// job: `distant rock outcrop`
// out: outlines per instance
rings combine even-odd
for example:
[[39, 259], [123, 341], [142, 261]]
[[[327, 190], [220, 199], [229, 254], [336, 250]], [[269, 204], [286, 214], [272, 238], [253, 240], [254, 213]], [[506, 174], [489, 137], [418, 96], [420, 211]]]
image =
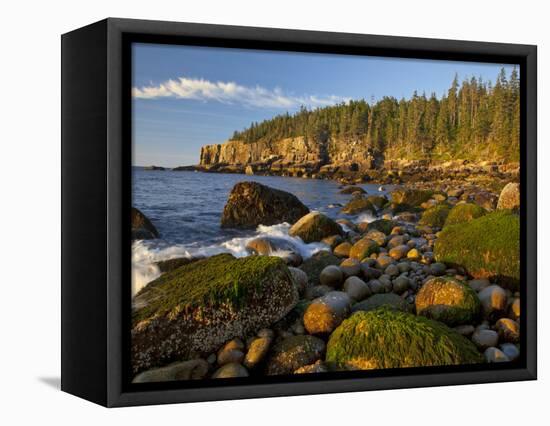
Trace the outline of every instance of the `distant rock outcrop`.
[[201, 147], [200, 168], [211, 171], [236, 171], [249, 174], [266, 173], [300, 176], [308, 176], [314, 173], [328, 173], [332, 174], [340, 170], [344, 172], [356, 172], [360, 170], [370, 170], [381, 166], [383, 162], [383, 157], [377, 154], [362, 141], [327, 140], [314, 142], [301, 137], [271, 141], [262, 141], [247, 143], [240, 141], [229, 141], [222, 144], [208, 145]]

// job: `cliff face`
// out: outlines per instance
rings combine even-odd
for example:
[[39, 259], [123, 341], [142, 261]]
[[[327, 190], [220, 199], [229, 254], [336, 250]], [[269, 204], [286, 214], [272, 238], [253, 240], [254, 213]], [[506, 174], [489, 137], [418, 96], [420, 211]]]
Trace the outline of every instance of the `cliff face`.
[[248, 166], [254, 169], [276, 171], [298, 169], [303, 169], [304, 173], [317, 171], [322, 168], [339, 167], [346, 167], [358, 170], [368, 170], [380, 166], [383, 161], [382, 156], [376, 156], [364, 143], [357, 141], [346, 141], [328, 140], [324, 142], [315, 142], [307, 141], [302, 137], [284, 139], [274, 142], [260, 141], [252, 143], [246, 143], [239, 141], [230, 141], [223, 144], [209, 145], [201, 147], [200, 166], [207, 169], [225, 166], [237, 168], [244, 168]]
[[[324, 142], [316, 142], [306, 141], [302, 136], [272, 142], [260, 141], [252, 143], [246, 143], [239, 141], [229, 141], [222, 144], [208, 145], [201, 147], [200, 165], [189, 167], [204, 171], [288, 176], [301, 177], [335, 178], [345, 183], [353, 183], [369, 181], [387, 184], [434, 182], [440, 182], [445, 179], [459, 182], [477, 180], [484, 184], [491, 181], [500, 182], [517, 181], [519, 177], [519, 163], [499, 163], [488, 161], [475, 163], [465, 160], [456, 159], [452, 161], [406, 160], [398, 158], [384, 158], [384, 155], [375, 152], [362, 141], [328, 139]], [[174, 170], [186, 170], [190, 168], [182, 167]]]

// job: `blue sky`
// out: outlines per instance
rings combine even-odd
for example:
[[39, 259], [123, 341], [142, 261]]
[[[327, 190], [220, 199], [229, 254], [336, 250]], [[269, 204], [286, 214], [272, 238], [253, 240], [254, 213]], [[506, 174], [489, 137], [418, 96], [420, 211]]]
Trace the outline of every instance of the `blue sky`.
[[[445, 94], [456, 72], [460, 79], [480, 76], [486, 81], [494, 81], [502, 65], [462, 62], [418, 60], [286, 52], [273, 52], [237, 49], [139, 44], [133, 44], [133, 164], [171, 167], [198, 163], [201, 145], [221, 143], [228, 139], [234, 131], [248, 127], [252, 121], [260, 121], [287, 111], [294, 112], [303, 104], [312, 108], [352, 99], [377, 100], [384, 96], [409, 98], [415, 90], [429, 94], [435, 92], [438, 97]], [[512, 66], [507, 66], [508, 75]]]

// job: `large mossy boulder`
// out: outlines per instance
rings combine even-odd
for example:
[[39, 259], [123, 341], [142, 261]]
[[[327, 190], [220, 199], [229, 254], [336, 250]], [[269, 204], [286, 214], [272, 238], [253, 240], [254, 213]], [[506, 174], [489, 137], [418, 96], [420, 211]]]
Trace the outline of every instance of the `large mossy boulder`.
[[436, 260], [450, 265], [463, 267], [469, 275], [475, 278], [486, 278], [492, 281], [497, 281], [501, 285], [514, 289], [518, 287], [520, 276], [520, 250], [519, 245], [520, 229], [519, 216], [508, 211], [496, 211], [465, 223], [445, 227], [436, 240], [434, 254]]
[[456, 326], [464, 324], [470, 324], [478, 319], [480, 311], [480, 302], [476, 293], [471, 287], [451, 277], [439, 277], [428, 280], [422, 287], [416, 297], [416, 310], [417, 314], [442, 322], [450, 326]]
[[195, 257], [193, 258], [181, 257], [176, 258], [159, 261], [155, 263], [159, 269], [161, 273], [169, 272], [174, 270], [180, 267], [194, 262], [202, 259], [205, 257]]
[[159, 234], [156, 228], [148, 218], [138, 209], [132, 206], [131, 211], [131, 229], [132, 239], [135, 240], [154, 239], [159, 237]]
[[299, 268], [305, 272], [311, 285], [315, 286], [320, 284], [320, 277], [321, 273], [327, 266], [336, 265], [336, 266], [340, 264], [341, 260], [337, 257], [331, 253], [325, 250], [323, 250], [316, 253], [309, 258], [305, 260]]
[[520, 206], [520, 187], [519, 183], [508, 183], [502, 190], [499, 197], [497, 205], [498, 210], [508, 209], [518, 211]]
[[335, 235], [342, 235], [343, 231], [339, 224], [320, 212], [311, 212], [302, 217], [290, 228], [289, 233], [290, 236], [300, 237], [305, 243], [317, 242], [327, 237]]
[[298, 303], [298, 294], [288, 269], [281, 258], [266, 256], [254, 256], [237, 259], [228, 254], [221, 254], [186, 265], [163, 275], [143, 288], [133, 299], [132, 326], [132, 364], [134, 373], [171, 362], [209, 353], [216, 350], [224, 343], [236, 337], [243, 338], [283, 318]]
[[487, 212], [484, 208], [476, 204], [472, 203], [466, 203], [462, 204], [459, 204], [453, 207], [449, 212], [444, 226], [448, 226], [457, 224], [467, 222], [480, 217], [486, 214]]
[[362, 370], [451, 365], [483, 363], [483, 358], [473, 343], [442, 323], [408, 313], [382, 308], [367, 312], [357, 312], [341, 324], [332, 334], [328, 342], [326, 360], [333, 368], [344, 370]]
[[254, 182], [238, 182], [233, 188], [229, 196], [222, 215], [221, 224], [222, 228], [235, 228], [248, 229], [257, 227], [259, 225], [272, 225], [285, 222], [293, 223], [310, 211], [296, 196], [287, 192], [279, 190]]
[[424, 211], [419, 222], [420, 225], [441, 228], [444, 226], [445, 222], [450, 211], [451, 210], [449, 206], [445, 204], [441, 204], [431, 207]]
[[342, 208], [341, 212], [347, 214], [353, 215], [364, 212], [369, 212], [375, 215], [376, 209], [372, 202], [366, 197], [362, 196], [360, 197], [354, 197]]
[[395, 190], [391, 192], [392, 203], [397, 204], [410, 205], [408, 206], [417, 207], [431, 198], [433, 194], [433, 191], [416, 189], [408, 188], [401, 188]]

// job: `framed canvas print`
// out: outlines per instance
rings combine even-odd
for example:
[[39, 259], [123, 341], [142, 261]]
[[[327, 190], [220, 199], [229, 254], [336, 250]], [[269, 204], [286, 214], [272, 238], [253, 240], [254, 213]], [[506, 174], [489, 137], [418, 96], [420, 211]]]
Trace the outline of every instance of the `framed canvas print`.
[[121, 406], [536, 379], [536, 46], [117, 19], [107, 19], [62, 36], [62, 389], [105, 406]]

